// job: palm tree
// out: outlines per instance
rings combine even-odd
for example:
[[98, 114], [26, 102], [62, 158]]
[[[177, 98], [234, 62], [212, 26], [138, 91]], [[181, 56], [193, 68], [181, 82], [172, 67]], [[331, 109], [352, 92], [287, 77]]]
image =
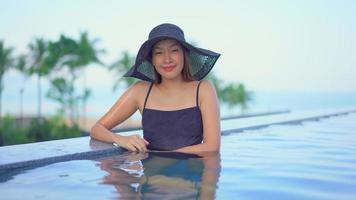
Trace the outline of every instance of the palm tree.
[[[23, 96], [25, 83], [27, 79], [28, 76], [30, 75], [27, 66], [27, 56], [25, 55], [20, 55], [16, 60], [14, 67], [16, 69], [22, 74], [24, 78], [23, 79], [23, 84], [21, 85], [20, 92], [20, 119], [23, 120]], [[21, 124], [23, 125], [23, 123], [21, 120]]]
[[125, 81], [125, 85], [128, 86], [133, 84], [136, 80], [133, 78], [128, 78], [122, 79], [123, 74], [129, 70], [130, 68], [134, 63], [135, 57], [130, 55], [131, 54], [127, 51], [123, 51], [120, 58], [110, 66], [109, 65], [109, 70], [111, 71], [115, 71], [115, 72], [119, 78], [115, 81], [113, 88], [114, 91], [118, 88], [119, 84], [121, 81]]
[[69, 104], [65, 102], [71, 101], [71, 99], [70, 95], [72, 92], [73, 88], [64, 77], [59, 77], [51, 80], [51, 87], [49, 91], [47, 93], [47, 97], [48, 97], [56, 101], [61, 103], [59, 111], [61, 112], [59, 113], [65, 113], [65, 112], [68, 108]]
[[248, 108], [247, 103], [251, 101], [253, 99], [252, 96], [253, 95], [251, 92], [247, 91], [244, 85], [242, 84], [236, 84], [230, 83], [223, 88], [222, 93], [221, 99], [230, 107], [232, 107], [237, 104], [239, 104], [242, 111], [244, 111]]
[[244, 110], [246, 110], [248, 107], [247, 103], [253, 100], [253, 93], [249, 91], [247, 91], [245, 86], [242, 84], [238, 84], [238, 86], [236, 90], [237, 90], [238, 98], [237, 98], [241, 105], [241, 109]]
[[[80, 34], [80, 38], [78, 42], [78, 55], [80, 59], [81, 57], [81, 62], [76, 66], [81, 68], [81, 66], [87, 67], [89, 63], [96, 63], [102, 65], [104, 65], [103, 64], [98, 57], [99, 54], [105, 53], [105, 51], [101, 49], [98, 49], [95, 47], [97, 42], [99, 41], [98, 39], [90, 40], [87, 32], [81, 32]], [[84, 128], [86, 125], [86, 105], [87, 101], [91, 94], [91, 91], [87, 88], [86, 87], [86, 76], [84, 72], [83, 75], [83, 94], [81, 97], [82, 102], [83, 124]]]
[[39, 120], [42, 116], [42, 108], [41, 110], [42, 104], [42, 93], [41, 80], [42, 76], [46, 75], [49, 73], [50, 69], [46, 64], [45, 66], [45, 59], [47, 51], [48, 45], [48, 44], [44, 39], [40, 38], [36, 38], [33, 43], [29, 44], [31, 62], [30, 71], [29, 69], [30, 74], [36, 74], [38, 78], [37, 86], [38, 90], [38, 118]]
[[[105, 51], [101, 49], [98, 49], [95, 47], [97, 42], [99, 41], [98, 39], [90, 40], [87, 32], [82, 32], [81, 31], [80, 36], [78, 43], [77, 41], [78, 47], [76, 54], [78, 57], [78, 62], [71, 66], [77, 71], [82, 71], [83, 68], [88, 66], [88, 64], [93, 63], [100, 64], [98, 65], [103, 65], [99, 58], [98, 59], [99, 54], [105, 53]], [[85, 73], [82, 73], [84, 82], [83, 93], [80, 98], [82, 100], [83, 106], [83, 124], [85, 127], [86, 121], [86, 103], [91, 94], [91, 91], [87, 88], [86, 87], [86, 78]]]
[[241, 110], [244, 111], [248, 108], [248, 104], [252, 99], [253, 101], [253, 93], [249, 91], [247, 91], [244, 85], [240, 83], [239, 84], [231, 83], [226, 84], [224, 81], [219, 78], [212, 72], [210, 72], [206, 78], [207, 79], [211, 81], [214, 85], [216, 89], [219, 100], [220, 100], [225, 103], [230, 107], [232, 107], [236, 105], [240, 105]]
[[98, 57], [99, 54], [105, 53], [106, 52], [102, 49], [96, 49], [95, 44], [100, 40], [96, 39], [95, 39], [91, 41], [88, 37], [88, 33], [86, 32], [81, 32], [80, 34], [80, 38], [78, 42], [78, 49], [77, 53], [80, 59], [80, 61], [78, 64], [78, 66], [85, 66], [91, 63], [103, 64]]
[[3, 86], [3, 77], [6, 71], [11, 67], [12, 67], [13, 61], [12, 55], [13, 49], [14, 48], [8, 47], [10, 48], [6, 48], [4, 44], [4, 41], [1, 40], [0, 43], [0, 120], [1, 122], [2, 110], [2, 92], [4, 87]]
[[[63, 101], [59, 101], [58, 98], [52, 98], [54, 95], [47, 95], [52, 99], [58, 102], [64, 107], [68, 108], [71, 120], [73, 124], [77, 121], [78, 117], [78, 101], [83, 101], [84, 108], [83, 110], [85, 116], [85, 107], [86, 101], [90, 95], [90, 90], [84, 86], [84, 90], [82, 95], [76, 96], [74, 86], [75, 81], [78, 77], [82, 71], [84, 67], [91, 63], [95, 63], [102, 64], [97, 55], [104, 52], [103, 50], [99, 50], [95, 48], [95, 44], [97, 40], [92, 41], [88, 38], [88, 34], [85, 32], [81, 33], [78, 42], [72, 39], [61, 34], [60, 40], [49, 44], [49, 55], [47, 60], [51, 63], [52, 66], [54, 62], [54, 69], [59, 70], [66, 70], [69, 72], [69, 76], [63, 77], [66, 82], [68, 88], [73, 88], [69, 90], [64, 90], [69, 96]], [[56, 82], [52, 82], [53, 89], [58, 87], [58, 85], [53, 85]], [[52, 80], [55, 80], [62, 77], [58, 77]]]

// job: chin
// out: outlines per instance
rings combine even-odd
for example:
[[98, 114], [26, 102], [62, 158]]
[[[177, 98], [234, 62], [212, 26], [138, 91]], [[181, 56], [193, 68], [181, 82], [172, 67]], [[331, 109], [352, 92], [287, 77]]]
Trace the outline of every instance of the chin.
[[179, 76], [162, 76], [162, 78], [169, 80], [173, 80], [179, 78]]
[[166, 73], [168, 72], [164, 72], [160, 74], [162, 78], [169, 79], [175, 79], [180, 77], [181, 76], [181, 72], [170, 72]]

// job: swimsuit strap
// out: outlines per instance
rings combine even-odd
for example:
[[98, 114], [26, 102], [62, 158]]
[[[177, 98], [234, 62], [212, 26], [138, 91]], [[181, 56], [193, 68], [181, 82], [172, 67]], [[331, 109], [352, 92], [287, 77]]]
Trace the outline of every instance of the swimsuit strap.
[[199, 81], [197, 88], [196, 97], [196, 106], [199, 107], [199, 88], [202, 81]]
[[144, 102], [144, 105], [143, 110], [146, 106], [147, 100], [153, 85], [153, 83], [151, 83], [151, 84], [148, 91]]

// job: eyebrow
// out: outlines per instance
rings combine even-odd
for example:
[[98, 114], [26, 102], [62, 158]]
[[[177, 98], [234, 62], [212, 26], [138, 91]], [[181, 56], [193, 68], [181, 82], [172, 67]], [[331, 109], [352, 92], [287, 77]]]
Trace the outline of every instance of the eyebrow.
[[[170, 48], [174, 46], [179, 46], [178, 42], [175, 42], [168, 47]], [[162, 47], [158, 46], [154, 47], [152, 50], [160, 49], [164, 49]]]

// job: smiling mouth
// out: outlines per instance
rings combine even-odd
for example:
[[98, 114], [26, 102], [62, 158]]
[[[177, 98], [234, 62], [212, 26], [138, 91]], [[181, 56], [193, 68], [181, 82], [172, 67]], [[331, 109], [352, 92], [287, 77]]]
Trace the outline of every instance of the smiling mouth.
[[174, 65], [172, 66], [162, 67], [163, 70], [167, 72], [169, 72], [173, 70], [176, 66]]

